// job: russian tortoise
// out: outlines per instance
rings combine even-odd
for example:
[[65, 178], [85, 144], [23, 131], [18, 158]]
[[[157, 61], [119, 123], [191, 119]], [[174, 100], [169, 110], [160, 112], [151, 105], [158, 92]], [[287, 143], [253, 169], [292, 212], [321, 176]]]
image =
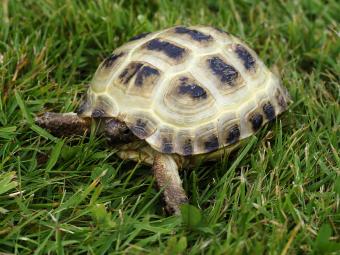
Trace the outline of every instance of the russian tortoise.
[[180, 213], [179, 205], [187, 202], [187, 196], [181, 185], [178, 169], [190, 167], [194, 159], [205, 154], [210, 159], [216, 158], [223, 153], [236, 147], [239, 141], [252, 135], [265, 124], [287, 109], [289, 95], [277, 76], [267, 68], [252, 49], [239, 39], [226, 32], [212, 27], [200, 26], [191, 27], [177, 26], [157, 32], [140, 34], [134, 37], [127, 43], [117, 49], [100, 64], [89, 87], [86, 98], [76, 113], [46, 113], [36, 119], [38, 124], [59, 136], [86, 133], [94, 120], [99, 125], [101, 130], [119, 150], [118, 154], [121, 158], [135, 160], [151, 165], [158, 185], [163, 190], [167, 210], [176, 214]]

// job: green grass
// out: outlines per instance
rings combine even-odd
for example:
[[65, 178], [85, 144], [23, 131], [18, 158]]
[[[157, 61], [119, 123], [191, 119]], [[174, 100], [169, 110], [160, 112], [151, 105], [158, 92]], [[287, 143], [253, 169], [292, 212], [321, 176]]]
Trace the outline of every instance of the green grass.
[[[0, 15], [0, 158], [0, 253], [31, 254], [160, 254], [328, 254], [340, 249], [340, 167], [339, 144], [340, 131], [339, 82], [340, 66], [339, 17], [340, 7], [336, 0], [264, 1], [192, 1], [106, 1], [38, 0], [12, 1], [2, 0]], [[273, 124], [264, 129], [243, 148], [234, 155], [209, 164], [203, 162], [192, 170], [183, 172], [182, 177], [192, 205], [200, 209], [186, 208], [191, 217], [170, 217], [165, 214], [150, 168], [133, 163], [123, 162], [115, 154], [115, 149], [107, 147], [103, 138], [81, 138], [57, 139], [32, 123], [34, 116], [48, 110], [66, 112], [75, 110], [98, 64], [117, 46], [127, 41], [130, 36], [147, 31], [154, 31], [177, 24], [209, 24], [226, 30], [244, 40], [255, 49], [268, 66], [277, 65], [282, 72], [283, 82], [290, 92], [294, 101], [289, 110]]]

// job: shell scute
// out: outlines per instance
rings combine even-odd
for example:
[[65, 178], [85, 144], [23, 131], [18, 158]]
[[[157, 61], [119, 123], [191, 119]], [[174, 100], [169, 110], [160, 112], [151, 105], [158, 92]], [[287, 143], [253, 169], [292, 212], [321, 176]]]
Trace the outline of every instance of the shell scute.
[[259, 113], [253, 113], [249, 118], [249, 120], [251, 123], [253, 130], [256, 131], [260, 128], [263, 122], [263, 116]]
[[190, 131], [186, 130], [182, 131], [180, 131], [177, 136], [176, 143], [178, 148], [177, 149], [177, 150], [182, 152], [180, 153], [185, 156], [190, 155], [192, 155], [194, 152], [194, 141], [195, 137], [194, 136]]
[[217, 76], [223, 84], [227, 84], [231, 86], [235, 86], [235, 80], [238, 78], [239, 74], [236, 69], [232, 66], [224, 62], [220, 57], [216, 56], [213, 57], [209, 58], [208, 58], [207, 62], [208, 62], [210, 68], [213, 74]]
[[145, 43], [142, 47], [144, 49], [150, 54], [151, 53], [155, 53], [159, 54], [159, 57], [163, 56], [164, 61], [165, 61], [171, 64], [176, 64], [181, 63], [185, 61], [189, 53], [189, 50], [182, 46], [176, 45], [178, 44], [169, 40], [159, 38], [155, 38], [148, 41], [150, 42]]
[[120, 88], [123, 92], [132, 95], [142, 96], [148, 98], [152, 95], [152, 92], [158, 81], [161, 75], [161, 71], [156, 68], [150, 64], [143, 62], [132, 62], [124, 68], [112, 84], [112, 86]]
[[226, 142], [228, 144], [233, 144], [237, 142], [239, 140], [240, 136], [240, 129], [238, 125], [236, 124], [232, 126], [228, 129], [227, 133]]
[[208, 119], [218, 112], [215, 99], [210, 92], [189, 73], [184, 73], [171, 79], [164, 89], [164, 95], [157, 97], [156, 107], [154, 110], [159, 117], [166, 120], [171, 123], [177, 123], [177, 125], [188, 126], [196, 125], [194, 123], [201, 123], [203, 119]]
[[155, 150], [165, 153], [175, 153], [186, 156], [210, 152], [236, 143], [252, 134], [262, 127], [266, 122], [274, 120], [276, 116], [286, 110], [289, 102], [289, 96], [276, 75], [269, 71], [253, 50], [237, 38], [227, 33], [211, 27], [197, 26], [190, 27], [178, 26], [157, 32], [142, 34], [132, 38], [129, 43], [125, 44], [104, 60], [97, 70], [88, 92], [88, 98], [79, 109], [78, 115], [96, 118], [109, 117], [118, 118], [126, 123], [130, 130], [138, 137], [145, 140]]
[[174, 152], [174, 131], [170, 128], [163, 128], [165, 129], [161, 129], [159, 133], [160, 146], [161, 152], [169, 154]]
[[129, 41], [133, 41], [138, 40], [144, 38], [152, 33], [148, 32], [143, 32], [145, 33], [141, 33], [137, 35], [130, 38]]
[[186, 27], [181, 26], [174, 28], [175, 32], [175, 33], [180, 34], [188, 35], [191, 39], [201, 42], [202, 41], [209, 41], [213, 40], [213, 37], [211, 35], [203, 33], [195, 29], [190, 29]]
[[151, 76], [156, 77], [160, 75], [160, 72], [155, 68], [148, 65], [144, 65], [138, 73], [136, 77], [135, 84], [135, 86], [139, 87], [143, 87], [145, 84], [147, 79], [151, 77]]
[[213, 123], [205, 125], [199, 128], [197, 128], [195, 136], [196, 146], [196, 151], [205, 152], [210, 152], [215, 150], [219, 148], [220, 143], [217, 134], [218, 134], [217, 129]]
[[121, 85], [123, 85], [124, 88], [127, 87], [130, 81], [141, 68], [142, 67], [142, 63], [136, 62], [132, 62], [122, 71], [118, 78]]
[[240, 44], [237, 44], [233, 46], [233, 48], [238, 57], [242, 62], [246, 70], [248, 70], [255, 69], [256, 65], [256, 60], [246, 48]]
[[136, 136], [141, 139], [145, 139], [149, 137], [156, 132], [157, 128], [157, 122], [146, 112], [135, 112], [137, 113], [132, 113], [128, 114], [124, 121], [132, 132]]
[[272, 104], [268, 101], [269, 102], [264, 103], [262, 107], [264, 114], [269, 121], [270, 121], [274, 120], [276, 116], [275, 111], [275, 110]]
[[245, 81], [238, 70], [236, 70], [235, 66], [227, 61], [228, 56], [220, 54], [216, 54], [212, 55], [209, 55], [202, 58], [199, 65], [201, 71], [205, 73], [206, 77], [211, 81], [211, 86], [216, 87], [221, 95], [224, 95], [232, 93], [240, 89], [246, 85]]

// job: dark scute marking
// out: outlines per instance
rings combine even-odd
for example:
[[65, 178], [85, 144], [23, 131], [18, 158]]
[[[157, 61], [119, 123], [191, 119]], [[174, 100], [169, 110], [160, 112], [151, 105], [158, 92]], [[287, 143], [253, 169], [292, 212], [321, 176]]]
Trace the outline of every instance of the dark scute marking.
[[146, 121], [141, 119], [137, 119], [135, 125], [134, 124], [131, 128], [131, 131], [138, 137], [142, 139], [143, 139], [149, 136], [149, 135], [146, 128], [147, 127], [147, 123]]
[[104, 60], [103, 65], [106, 68], [108, 68], [112, 66], [116, 60], [122, 56], [123, 56], [123, 53], [118, 53], [120, 54], [112, 54]]
[[92, 115], [90, 115], [94, 118], [99, 118], [104, 116], [105, 112], [102, 108], [97, 108], [92, 111]]
[[137, 77], [136, 75], [135, 85], [139, 87], [142, 87], [145, 79], [146, 78], [150, 76], [154, 75], [158, 76], [159, 75], [159, 71], [158, 70], [153, 68], [149, 66], [143, 66], [138, 72]]
[[172, 153], [173, 149], [173, 146], [171, 140], [167, 138], [163, 138], [162, 141], [162, 152], [165, 153]]
[[207, 98], [207, 94], [205, 90], [203, 88], [196, 84], [192, 83], [193, 84], [187, 83], [187, 79], [188, 80], [186, 77], [182, 77], [180, 80], [181, 82], [178, 88], [178, 93], [181, 94], [186, 94], [190, 95], [193, 99], [198, 99], [200, 98], [205, 99]]
[[154, 39], [147, 43], [147, 49], [150, 50], [161, 51], [165, 53], [168, 57], [176, 59], [182, 57], [185, 51], [186, 50], [182, 48], [175, 45], [171, 43], [166, 41], [162, 41], [159, 39]]
[[219, 145], [218, 139], [216, 135], [213, 135], [209, 137], [209, 139], [204, 142], [204, 147], [207, 152], [208, 152], [218, 149]]
[[250, 121], [251, 121], [253, 130], [256, 131], [261, 127], [263, 120], [263, 118], [261, 114], [257, 113], [255, 113], [255, 114], [251, 116]]
[[212, 71], [215, 75], [219, 76], [220, 80], [224, 83], [226, 83], [233, 87], [234, 83], [234, 82], [237, 78], [239, 74], [238, 73], [236, 69], [230, 65], [227, 64], [223, 62], [223, 60], [218, 57], [214, 57], [209, 59], [208, 60], [209, 66]]
[[224, 30], [223, 30], [219, 28], [216, 28], [215, 26], [215, 28], [218, 32], [223, 33], [227, 35], [231, 35], [229, 33]]
[[274, 120], [275, 118], [275, 110], [273, 106], [270, 102], [263, 104], [263, 110], [267, 119], [270, 121]]
[[212, 36], [211, 35], [207, 35], [199, 31], [193, 29], [189, 29], [185, 27], [176, 27], [175, 30], [176, 33], [181, 34], [186, 34], [190, 35], [190, 36], [193, 40], [201, 42], [202, 41], [207, 41], [212, 40]]
[[255, 64], [256, 62], [252, 55], [248, 52], [248, 50], [241, 45], [239, 44], [237, 44], [235, 50], [235, 51], [240, 59], [242, 60], [244, 67], [248, 70], [255, 68]]
[[239, 139], [240, 135], [240, 130], [238, 125], [235, 125], [231, 127], [228, 131], [228, 133], [226, 141], [228, 144], [232, 144], [236, 143]]
[[149, 34], [151, 33], [149, 32], [146, 32], [142, 33], [132, 37], [132, 38], [129, 39], [129, 41], [132, 41], [140, 39], [145, 37]]
[[129, 65], [128, 65], [124, 71], [119, 75], [119, 77], [125, 85], [127, 85], [131, 79], [139, 70], [142, 66], [142, 64], [140, 63], [133, 63]]
[[183, 154], [186, 155], [191, 155], [193, 152], [192, 140], [190, 139], [186, 139], [183, 145]]
[[280, 92], [277, 94], [278, 105], [279, 104], [284, 110], [287, 106], [287, 103], [285, 99]]
[[79, 116], [80, 115], [84, 113], [89, 107], [89, 102], [87, 98], [85, 98], [81, 103], [79, 107], [76, 112]]

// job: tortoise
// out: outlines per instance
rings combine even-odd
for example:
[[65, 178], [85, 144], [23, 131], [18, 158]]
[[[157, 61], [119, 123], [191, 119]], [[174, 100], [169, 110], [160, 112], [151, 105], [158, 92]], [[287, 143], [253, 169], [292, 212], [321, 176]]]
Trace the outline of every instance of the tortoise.
[[265, 123], [273, 121], [277, 116], [286, 110], [290, 99], [288, 93], [277, 74], [269, 70], [252, 49], [235, 36], [216, 28], [207, 26], [176, 26], [156, 32], [140, 34], [132, 38], [125, 44], [118, 48], [100, 64], [89, 87], [85, 98], [76, 113], [59, 113], [47, 112], [36, 118], [36, 123], [57, 136], [82, 135], [89, 131], [92, 122], [96, 123], [100, 132], [106, 136], [112, 145], [119, 149], [118, 156], [123, 159], [138, 161], [151, 166], [159, 188], [163, 190], [167, 212], [180, 214], [180, 206], [189, 200], [182, 186], [178, 170], [184, 168], [189, 168], [199, 159], [216, 160], [223, 154], [237, 148], [241, 141], [258, 131]]

